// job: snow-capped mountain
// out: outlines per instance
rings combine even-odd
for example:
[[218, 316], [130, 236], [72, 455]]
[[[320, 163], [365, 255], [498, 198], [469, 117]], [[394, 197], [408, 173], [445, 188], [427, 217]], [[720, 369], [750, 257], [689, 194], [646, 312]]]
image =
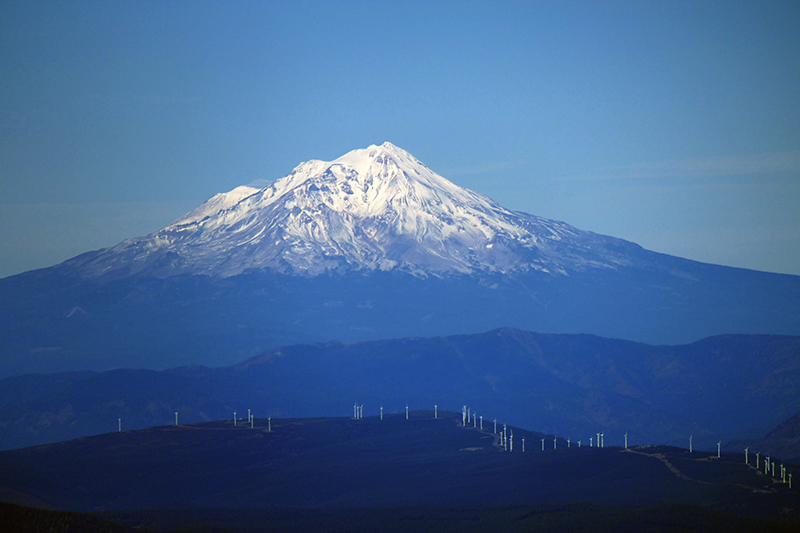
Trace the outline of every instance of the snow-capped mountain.
[[143, 272], [161, 277], [182, 273], [205, 274], [227, 277], [253, 269], [268, 269], [289, 274], [311, 276], [326, 272], [398, 270], [420, 276], [456, 273], [535, 271], [559, 274], [590, 268], [616, 268], [632, 261], [622, 250], [638, 245], [584, 231], [562, 223], [506, 209], [483, 195], [461, 188], [429, 169], [409, 153], [387, 142], [350, 152], [331, 162], [313, 160], [300, 164], [291, 173], [262, 189], [245, 186], [212, 197], [206, 203], [154, 234], [125, 241], [116, 246], [68, 261], [88, 276]]

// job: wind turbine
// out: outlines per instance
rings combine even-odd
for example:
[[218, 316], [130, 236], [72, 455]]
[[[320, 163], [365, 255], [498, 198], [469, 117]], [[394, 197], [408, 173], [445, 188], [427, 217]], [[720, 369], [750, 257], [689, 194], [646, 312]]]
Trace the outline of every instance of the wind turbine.
[[554, 436], [554, 450], [557, 449], [557, 437]]
[[578, 447], [580, 448], [581, 446], [581, 442], [583, 441], [579, 440], [578, 443]]
[[545, 447], [545, 438], [543, 438], [541, 439], [542, 445], [542, 450], [544, 453]]
[[716, 457], [720, 458], [721, 445], [721, 441], [718, 441], [717, 445], [718, 447], [718, 456]]
[[693, 435], [690, 435], [689, 440], [689, 450], [691, 454], [693, 450], [692, 447], [692, 441]]
[[507, 452], [508, 448], [508, 439], [507, 426], [505, 423], [503, 426], [503, 429], [504, 448]]
[[269, 417], [268, 420], [268, 431], [271, 432], [271, 417]]
[[438, 419], [438, 405], [435, 404], [435, 419]]
[[604, 448], [604, 433], [600, 433], [600, 447], [603, 448]]
[[406, 418], [408, 421], [409, 417], [409, 409], [407, 404], [406, 406]]
[[590, 447], [593, 447], [593, 437], [590, 437]]
[[600, 445], [600, 433], [597, 433], [596, 436], [596, 442], [598, 446], [597, 446], [599, 449]]
[[745, 461], [746, 465], [749, 464], [748, 459], [748, 453], [749, 447], [747, 447], [744, 449], [745, 455]]
[[523, 436], [522, 441], [522, 451], [524, 454], [525, 450], [525, 439]]
[[175, 412], [175, 424], [177, 427], [178, 423], [178, 412]]
[[381, 404], [380, 409], [380, 420], [383, 420], [383, 408]]
[[119, 427], [118, 432], [121, 432], [121, 417], [120, 419], [119, 417], [118, 422]]
[[234, 426], [238, 425], [237, 424], [237, 413], [235, 410], [233, 414], [233, 418]]
[[625, 444], [624, 446], [626, 450], [628, 447], [627, 438], [628, 434], [627, 431], [624, 435], [625, 440]]
[[568, 445], [568, 448], [570, 448], [570, 440], [568, 437], [567, 441]]
[[510, 434], [510, 449], [509, 451], [513, 452], [513, 428]]
[[759, 467], [759, 462], [760, 452], [757, 452], [756, 457], [756, 468], [758, 471]]
[[498, 420], [494, 419], [494, 429], [493, 433], [496, 434], [497, 432], [497, 421]]
[[788, 476], [788, 481], [789, 489], [791, 489], [792, 477], [792, 473], [789, 473]]
[[462, 407], [462, 426], [466, 426], [467, 406], [465, 405], [463, 406]]
[[481, 414], [480, 419], [480, 430], [483, 431], [483, 417]]

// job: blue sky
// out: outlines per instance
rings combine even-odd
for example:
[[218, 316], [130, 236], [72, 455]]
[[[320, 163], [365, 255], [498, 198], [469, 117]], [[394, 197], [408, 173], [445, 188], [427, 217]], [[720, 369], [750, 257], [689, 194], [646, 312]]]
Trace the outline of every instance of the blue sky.
[[432, 169], [457, 184], [488, 195], [504, 206], [567, 222], [582, 229], [628, 239], [653, 250], [707, 262], [800, 275], [800, 5], [796, 2], [198, 2], [16, 2], [0, 2], [0, 277], [54, 264], [75, 255], [157, 230], [215, 194], [258, 179], [276, 179], [308, 159], [331, 160], [352, 149], [389, 141], [409, 151]]

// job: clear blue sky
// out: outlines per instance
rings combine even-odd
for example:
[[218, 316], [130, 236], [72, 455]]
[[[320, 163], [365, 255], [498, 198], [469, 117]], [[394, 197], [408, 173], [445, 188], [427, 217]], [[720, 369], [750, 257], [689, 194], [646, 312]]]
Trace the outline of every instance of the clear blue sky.
[[580, 228], [628, 239], [653, 250], [707, 262], [800, 275], [800, 2], [431, 2], [313, 2], [5, 1], [0, 2], [0, 277], [54, 264], [75, 255], [157, 230], [212, 195], [258, 179], [277, 179], [304, 160], [335, 158], [352, 149], [389, 141], [409, 151], [439, 174], [512, 208], [567, 222]]

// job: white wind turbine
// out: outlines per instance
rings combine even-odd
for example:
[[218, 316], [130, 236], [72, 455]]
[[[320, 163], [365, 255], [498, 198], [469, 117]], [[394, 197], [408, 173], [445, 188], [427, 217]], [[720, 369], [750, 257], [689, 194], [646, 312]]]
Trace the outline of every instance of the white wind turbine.
[[749, 447], [747, 447], [744, 449], [745, 455], [745, 461], [746, 465], [749, 464], [748, 459], [748, 453]]

